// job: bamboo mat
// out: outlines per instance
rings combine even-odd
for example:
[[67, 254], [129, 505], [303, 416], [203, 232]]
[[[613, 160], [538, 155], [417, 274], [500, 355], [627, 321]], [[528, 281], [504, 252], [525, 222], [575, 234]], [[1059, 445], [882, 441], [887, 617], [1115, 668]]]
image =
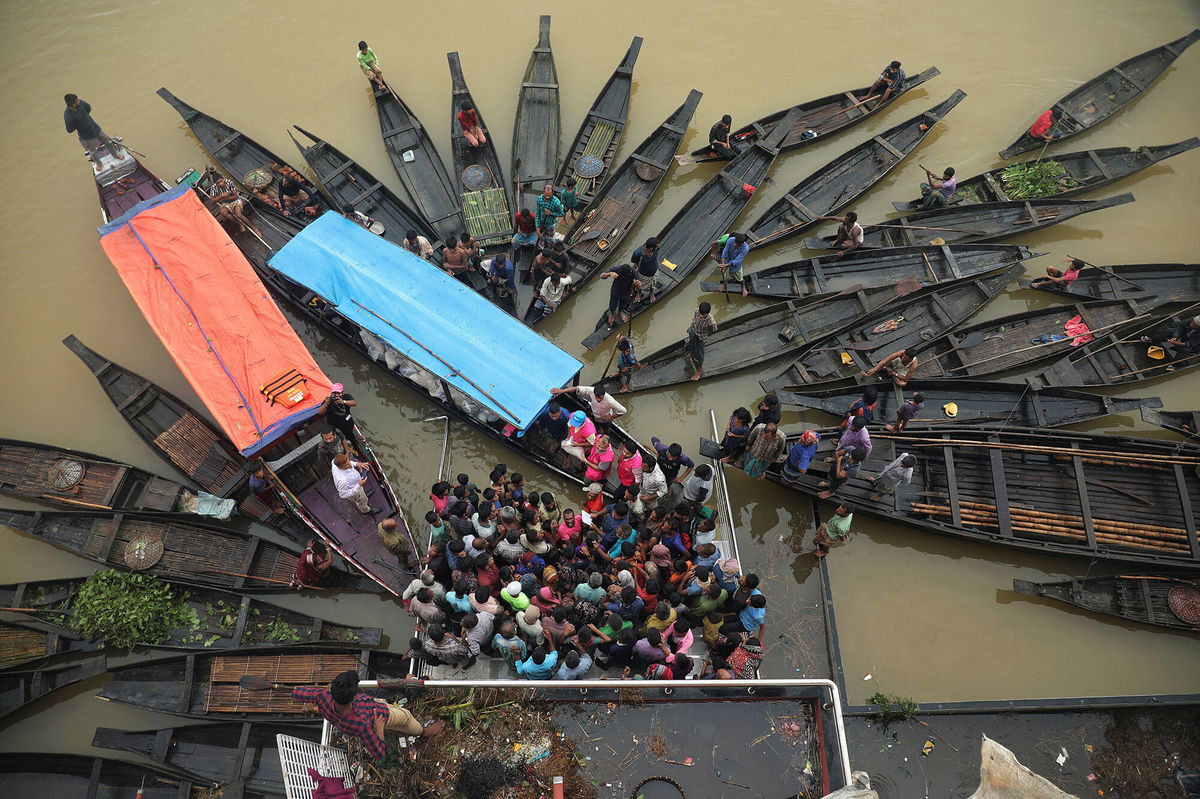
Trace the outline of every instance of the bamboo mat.
[[242, 689], [239, 684], [240, 678], [247, 675], [260, 676], [285, 685], [328, 685], [340, 672], [359, 669], [358, 655], [341, 653], [317, 654], [240, 655], [213, 657], [205, 701], [205, 711], [227, 713], [300, 714], [307, 711], [311, 705], [292, 699], [290, 692], [280, 689], [267, 691]]
[[0, 669], [41, 658], [46, 655], [47, 639], [47, 634], [40, 631], [16, 627], [0, 626]]

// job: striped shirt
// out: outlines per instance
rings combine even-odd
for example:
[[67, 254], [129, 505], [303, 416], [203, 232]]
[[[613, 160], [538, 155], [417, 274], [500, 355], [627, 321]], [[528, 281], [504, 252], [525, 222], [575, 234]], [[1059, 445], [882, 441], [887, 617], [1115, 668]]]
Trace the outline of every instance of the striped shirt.
[[376, 730], [375, 720], [380, 717], [386, 722], [389, 712], [386, 706], [365, 694], [359, 694], [355, 696], [348, 714], [342, 715], [338, 711], [329, 689], [313, 686], [296, 686], [292, 692], [292, 697], [297, 700], [315, 704], [320, 715], [346, 735], [357, 737], [364, 745], [376, 760], [382, 760], [386, 754], [386, 743]]

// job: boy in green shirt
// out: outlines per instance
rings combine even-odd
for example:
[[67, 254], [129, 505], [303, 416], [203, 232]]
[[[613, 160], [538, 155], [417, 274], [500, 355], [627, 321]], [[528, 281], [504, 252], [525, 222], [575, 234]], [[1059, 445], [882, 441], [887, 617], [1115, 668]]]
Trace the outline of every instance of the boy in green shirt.
[[815, 556], [819, 558], [827, 556], [830, 550], [829, 545], [835, 541], [840, 541], [849, 535], [853, 515], [843, 503], [836, 509], [835, 514], [819, 527], [814, 542], [816, 546]]
[[357, 60], [360, 67], [370, 80], [374, 81], [380, 91], [387, 90], [380, 67], [378, 58], [374, 52], [365, 41], [360, 41], [358, 44]]

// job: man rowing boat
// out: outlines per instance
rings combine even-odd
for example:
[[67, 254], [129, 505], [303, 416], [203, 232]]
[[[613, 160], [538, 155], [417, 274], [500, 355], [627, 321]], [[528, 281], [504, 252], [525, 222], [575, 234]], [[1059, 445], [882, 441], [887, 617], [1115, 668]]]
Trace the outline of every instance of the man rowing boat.
[[906, 74], [901, 68], [901, 62], [894, 60], [885, 68], [863, 97], [859, 98], [860, 102], [865, 101], [878, 94], [880, 103], [887, 101], [890, 97], [903, 91], [906, 80]]

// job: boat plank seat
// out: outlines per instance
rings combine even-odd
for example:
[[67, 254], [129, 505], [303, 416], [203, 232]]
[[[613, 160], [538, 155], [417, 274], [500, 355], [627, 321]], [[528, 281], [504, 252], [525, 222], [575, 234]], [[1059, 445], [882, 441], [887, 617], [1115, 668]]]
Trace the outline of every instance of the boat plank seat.
[[1087, 152], [1090, 161], [1104, 178], [1109, 181], [1113, 180], [1113, 176], [1093, 149]]
[[321, 440], [320, 435], [314, 435], [295, 448], [290, 451], [280, 458], [274, 461], [268, 461], [267, 464], [271, 470], [277, 473], [279, 472], [315, 451]]
[[[556, 90], [559, 88], [557, 83], [553, 83], [522, 82], [521, 86], [522, 88], [543, 89], [549, 89]], [[549, 50], [535, 50], [535, 52], [549, 52]]]
[[1147, 87], [1147, 85], [1143, 83], [1132, 75], [1121, 69], [1120, 65], [1112, 68], [1112, 72], [1124, 80], [1128, 81], [1133, 86], [1140, 91], [1144, 91]]
[[383, 188], [383, 183], [377, 182], [363, 191], [358, 195], [351, 199], [348, 204], [356, 206], [361, 202], [378, 192]]
[[92, 760], [86, 799], [96, 799], [99, 792], [101, 776], [101, 772], [104, 765], [104, 758], [97, 757]]
[[328, 182], [344, 173], [355, 166], [355, 162], [350, 160], [346, 160], [336, 168], [322, 176], [322, 182], [328, 183]]
[[235, 142], [242, 137], [242, 133], [238, 131], [233, 131], [230, 135], [221, 140], [211, 147], [211, 152], [214, 156], [221, 151]]
[[897, 158], [902, 160], [905, 156], [905, 154], [886, 140], [879, 136], [873, 137], [873, 141], [878, 144]]
[[[1075, 478], [1076, 490], [1078, 495], [1088, 546], [1094, 550], [1098, 547], [1090, 500], [1088, 494], [1083, 462], [1079, 455], [1072, 455], [1071, 459]], [[1071, 442], [1071, 449], [1079, 450], [1078, 442]]]
[[1196, 521], [1191, 498], [1187, 486], [1186, 478], [1181, 465], [1177, 463], [1172, 466], [1178, 497], [1180, 501], [1189, 546], [1191, 551], [1192, 557], [1200, 559], [1200, 544], [1197, 537]]
[[670, 163], [664, 163], [653, 160], [638, 153], [634, 153], [629, 156], [632, 160], [652, 166], [661, 170], [665, 171], [670, 168]]
[[240, 605], [234, 630], [231, 636], [232, 640], [241, 644], [249, 618], [252, 602], [250, 596], [243, 596]]
[[148, 510], [157, 510], [167, 512], [174, 510], [180, 494], [179, 483], [156, 476], [150, 479], [145, 490], [138, 499], [141, 506]]
[[[990, 470], [999, 531], [1002, 537], [1012, 539], [1014, 534], [1012, 524], [1007, 486], [1005, 477], [1002, 450], [998, 448], [993, 448], [988, 451], [991, 469]], [[998, 439], [992, 437], [993, 443], [998, 443]]]
[[109, 531], [101, 543], [96, 555], [103, 560], [108, 560], [123, 523], [123, 514], [115, 514], [110, 521], [103, 522], [108, 525]]
[[118, 412], [123, 412], [146, 394], [151, 388], [150, 382], [145, 382], [141, 385], [120, 403], [116, 408]]
[[1159, 623], [1155, 611], [1150, 586], [1150, 580], [1140, 580], [1141, 596], [1147, 620], [1151, 623]]
[[806, 216], [808, 221], [816, 220], [819, 215], [814, 212], [792, 194], [789, 193], [784, 195], [784, 199], [794, 208]]

